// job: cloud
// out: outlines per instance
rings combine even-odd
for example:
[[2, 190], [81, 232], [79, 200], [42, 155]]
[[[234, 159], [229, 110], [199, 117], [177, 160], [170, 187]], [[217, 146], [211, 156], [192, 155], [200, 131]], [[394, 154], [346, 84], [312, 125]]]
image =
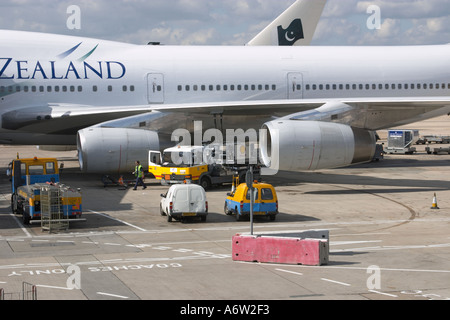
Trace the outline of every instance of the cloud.
[[[390, 18], [397, 18], [408, 19], [428, 17], [440, 17], [444, 13], [445, 15], [445, 8], [448, 8], [450, 1], [446, 0], [397, 0], [395, 1], [379, 0], [373, 1], [360, 1], [357, 5], [358, 12], [363, 13], [369, 5], [376, 5], [381, 8], [382, 14]], [[449, 14], [448, 9], [446, 14]]]
[[[380, 0], [367, 1], [349, 0], [328, 0], [322, 19], [312, 44], [349, 45], [402, 45], [425, 44], [438, 44], [450, 42], [449, 28], [450, 16], [450, 0], [398, 0], [394, 1]], [[373, 5], [379, 6], [381, 17], [381, 29], [372, 30], [367, 27], [367, 21], [373, 13], [367, 13], [367, 9]]]
[[426, 23], [427, 23], [428, 30], [432, 32], [449, 32], [450, 30], [450, 17], [442, 17], [444, 18], [439, 18], [427, 19]]
[[[90, 37], [141, 44], [145, 44], [149, 41], [159, 41], [165, 44], [182, 45], [192, 44], [197, 45], [244, 45], [292, 4], [296, 0], [226, 0], [222, 1], [204, 0], [72, 0], [1, 0], [0, 5], [0, 29], [7, 29], [44, 32]], [[316, 45], [354, 45], [438, 43], [449, 42], [450, 0], [398, 0], [394, 1], [380, 0], [329, 0], [325, 9], [313, 42]], [[381, 8], [382, 30], [369, 30], [366, 25], [369, 16], [366, 12], [368, 5], [377, 5]], [[69, 5], [78, 5], [81, 10], [81, 30], [67, 30], [66, 23], [68, 16], [66, 10]]]
[[325, 8], [323, 13], [323, 17], [326, 18], [345, 18], [356, 13], [357, 10], [358, 0], [344, 0], [338, 1], [328, 0]]

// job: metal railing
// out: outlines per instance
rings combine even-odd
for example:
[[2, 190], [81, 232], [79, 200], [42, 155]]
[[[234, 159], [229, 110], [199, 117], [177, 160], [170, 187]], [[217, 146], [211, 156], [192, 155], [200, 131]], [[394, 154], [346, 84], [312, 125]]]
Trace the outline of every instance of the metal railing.
[[35, 285], [26, 282], [22, 282], [22, 291], [20, 292], [5, 292], [3, 288], [0, 288], [0, 300], [37, 300], [37, 289]]
[[64, 192], [61, 188], [53, 186], [47, 185], [49, 186], [42, 186], [40, 191], [41, 211], [41, 229], [51, 232], [65, 230], [69, 229], [69, 221], [67, 216], [65, 216], [62, 207], [61, 198]]

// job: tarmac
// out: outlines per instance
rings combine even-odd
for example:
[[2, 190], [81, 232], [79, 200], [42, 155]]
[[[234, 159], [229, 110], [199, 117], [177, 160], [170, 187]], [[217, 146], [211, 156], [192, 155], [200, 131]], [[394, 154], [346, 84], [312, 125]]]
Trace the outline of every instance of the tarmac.
[[[222, 213], [225, 197], [231, 186], [217, 187], [208, 192], [209, 213], [206, 221], [168, 222], [159, 212], [160, 195], [168, 189], [155, 180], [146, 178], [147, 189], [134, 191], [114, 185], [103, 186], [101, 176], [82, 174], [79, 170], [76, 151], [60, 152], [45, 152], [29, 146], [1, 146], [0, 169], [6, 172], [7, 165], [19, 153], [21, 157], [56, 157], [65, 164], [60, 180], [65, 184], [83, 191], [83, 222], [71, 223], [69, 230], [51, 234], [42, 230], [40, 224], [23, 225], [19, 216], [13, 216], [10, 207], [10, 183], [4, 173], [0, 177], [0, 284], [5, 300], [20, 300], [23, 283], [30, 283], [36, 290], [38, 300], [147, 300], [192, 301], [204, 301], [331, 300], [450, 300], [450, 155], [428, 155], [420, 144], [415, 155], [387, 155], [380, 161], [346, 168], [302, 173], [283, 172], [263, 180], [274, 185], [279, 198], [279, 214], [275, 221], [254, 218], [254, 234], [288, 233], [322, 229], [330, 231], [329, 264], [320, 266], [310, 266], [232, 261], [231, 253], [233, 235], [250, 233], [250, 221], [239, 221]], [[448, 116], [403, 127], [418, 129], [421, 135], [431, 134], [450, 135], [450, 120]], [[434, 193], [440, 209], [431, 209]], [[385, 139], [385, 131], [378, 134]]]

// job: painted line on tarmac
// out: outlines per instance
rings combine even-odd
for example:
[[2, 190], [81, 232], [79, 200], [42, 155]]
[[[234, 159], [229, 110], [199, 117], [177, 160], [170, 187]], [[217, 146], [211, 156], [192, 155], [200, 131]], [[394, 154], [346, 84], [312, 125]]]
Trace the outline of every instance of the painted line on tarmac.
[[369, 292], [375, 293], [377, 294], [384, 295], [396, 298], [399, 296], [391, 294], [390, 294], [374, 290], [369, 290]]
[[275, 270], [279, 271], [293, 274], [302, 276], [304, 274], [296, 272], [282, 269], [278, 269], [278, 268], [276, 269]]
[[48, 288], [52, 289], [67, 290], [73, 290], [73, 288], [63, 287], [56, 286], [44, 285], [38, 285], [40, 284], [36, 285], [36, 287]]
[[29, 238], [33, 237], [32, 236], [26, 229], [23, 225], [14, 214], [10, 213], [9, 215], [13, 217], [13, 218], [17, 223], [21, 229], [26, 235]]
[[97, 292], [98, 295], [102, 295], [107, 296], [118, 298], [125, 299], [129, 299], [129, 297], [113, 294], [101, 292]]
[[347, 286], [351, 286], [350, 284], [342, 282], [329, 279], [325, 278], [321, 278], [321, 280], [337, 284]]
[[333, 234], [333, 237], [353, 236], [364, 236], [381, 235], [389, 235], [393, 233], [389, 232], [384, 232], [382, 233], [365, 233], [347, 234]]
[[14, 265], [0, 265], [0, 270], [15, 270], [20, 269], [24, 270], [26, 269], [47, 268], [58, 267], [63, 269], [66, 266], [74, 265], [81, 266], [112, 265], [119, 263], [142, 263], [165, 262], [174, 262], [179, 261], [198, 260], [221, 259], [226, 259], [231, 258], [231, 254], [218, 254], [210, 252], [201, 251], [199, 252], [192, 252], [192, 255], [185, 256], [171, 257], [155, 257], [143, 258], [145, 257], [133, 258], [122, 259], [120, 258], [116, 259], [98, 260], [70, 263], [56, 263], [58, 262], [44, 263], [18, 264]]
[[368, 240], [366, 241], [334, 241], [330, 242], [330, 246], [346, 245], [351, 244], [371, 243], [373, 243], [377, 242], [378, 243], [383, 241], [381, 240]]
[[[311, 230], [322, 228], [328, 226], [327, 229], [332, 230], [329, 228], [334, 226], [334, 229], [339, 229], [336, 227], [345, 226], [364, 226], [368, 225], [397, 224], [403, 223], [406, 221], [413, 223], [418, 222], [424, 223], [443, 222], [450, 222], [450, 218], [444, 218], [436, 219], [432, 218], [428, 219], [421, 219], [417, 218], [414, 220], [392, 220], [354, 221], [328, 222], [324, 221], [320, 222], [306, 223], [303, 222], [299, 223], [279, 224], [255, 225], [254, 230], [262, 230], [272, 228], [276, 229], [279, 228], [290, 228], [283, 230], [276, 230], [272, 232], [295, 232], [299, 228]], [[249, 226], [246, 224], [238, 224], [240, 225], [221, 227], [211, 227], [195, 228], [177, 229], [155, 230], [147, 230], [143, 233], [154, 234], [177, 233], [189, 232], [218, 231], [248, 230]], [[129, 234], [140, 233], [136, 231], [116, 231], [115, 234]], [[372, 233], [375, 234], [390, 234], [388, 233]]]
[[[294, 268], [305, 269], [331, 269], [354, 270], [361, 270], [366, 272], [367, 271], [367, 267], [351, 267], [329, 266], [325, 265], [319, 266], [313, 266], [295, 265], [290, 266]], [[381, 271], [404, 272], [413, 272], [436, 273], [450, 273], [450, 270], [443, 270], [421, 269], [417, 269], [395, 268], [385, 268], [381, 267], [380, 269]], [[242, 261], [242, 263], [247, 263], [252, 264], [252, 262], [248, 262]], [[269, 264], [275, 266], [278, 264], [276, 264], [274, 263]]]
[[422, 249], [439, 248], [443, 248], [450, 247], [450, 243], [442, 243], [444, 244], [422, 245], [416, 245], [394, 246], [384, 246], [366, 247], [354, 248], [342, 249], [338, 249], [330, 250], [330, 253], [345, 252], [349, 252], [354, 251], [358, 252], [363, 251], [382, 251], [395, 250], [416, 249]]
[[[191, 232], [218, 231], [238, 231], [243, 229], [248, 230], [248, 225], [242, 225], [222, 227], [211, 227], [199, 228], [177, 229], [155, 230], [147, 230], [118, 219], [109, 216], [98, 212], [89, 210], [91, 212], [119, 222], [136, 229], [132, 231], [113, 231], [91, 232], [78, 232], [65, 235], [57, 235], [57, 237], [64, 237], [68, 238], [77, 237], [86, 237], [99, 236], [115, 234], [119, 235], [124, 234], [138, 234], [142, 233], [147, 234], [156, 234], [179, 233]], [[261, 225], [256, 225], [254, 230], [262, 230], [270, 228], [288, 228], [290, 229], [277, 230], [272, 232], [291, 232], [298, 230], [295, 228], [310, 229], [315, 229], [328, 226], [330, 231], [330, 227], [337, 226], [369, 225], [390, 224], [405, 222], [405, 220], [375, 220], [373, 221], [359, 221], [337, 222], [300, 223]], [[43, 236], [32, 236], [26, 229], [22, 228], [27, 237], [21, 236], [0, 237], [0, 241], [4, 240], [9, 241], [24, 241], [23, 239], [30, 238], [37, 239]], [[436, 222], [450, 222], [450, 218], [443, 218], [439, 219], [435, 218], [429, 219], [424, 219], [416, 218], [413, 222], [429, 223]], [[372, 235], [379, 234], [389, 234], [387, 233], [372, 233]], [[52, 238], [52, 236], [47, 235], [43, 238]], [[343, 235], [336, 234], [337, 235], [332, 235], [338, 237]], [[21, 225], [19, 220], [19, 225]]]
[[138, 230], [144, 232], [148, 231], [144, 229], [136, 226], [127, 222], [124, 221], [107, 215], [102, 213], [91, 210], [88, 210], [89, 212], [105, 217], [118, 222], [122, 223]]

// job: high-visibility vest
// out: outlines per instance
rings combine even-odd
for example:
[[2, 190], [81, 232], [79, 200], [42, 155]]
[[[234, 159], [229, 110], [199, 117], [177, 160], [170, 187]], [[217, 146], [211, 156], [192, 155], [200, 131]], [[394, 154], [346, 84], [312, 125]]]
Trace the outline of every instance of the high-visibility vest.
[[135, 173], [136, 177], [141, 178], [143, 177], [143, 174], [142, 165], [138, 165], [140, 166], [136, 166], [135, 171]]

